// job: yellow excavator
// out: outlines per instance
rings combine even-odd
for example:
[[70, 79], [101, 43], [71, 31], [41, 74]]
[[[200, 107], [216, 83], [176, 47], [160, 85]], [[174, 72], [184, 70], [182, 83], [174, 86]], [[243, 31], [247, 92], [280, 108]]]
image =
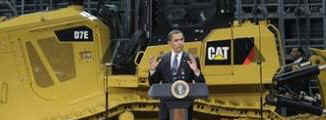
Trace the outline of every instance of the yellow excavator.
[[[311, 119], [320, 118], [324, 108], [325, 84], [321, 78], [322, 105], [318, 106], [318, 113], [307, 111], [290, 116], [284, 116], [278, 110], [285, 106], [277, 98], [284, 94], [280, 92], [279, 82], [286, 72], [282, 72], [279, 68], [284, 65], [284, 57], [278, 30], [267, 21], [255, 20], [251, 22], [247, 20], [236, 20], [232, 17], [234, 1], [227, 0], [215, 1], [127, 0], [109, 4], [105, 4], [99, 0], [99, 8], [95, 16], [84, 10], [80, 2], [76, 2], [69, 7], [51, 11], [38, 12], [0, 21], [0, 83], [0, 120], [102, 120], [106, 119], [115, 120], [158, 120], [159, 101], [153, 99], [148, 96], [149, 83], [148, 79], [149, 57], [159, 57], [170, 50], [166, 43], [167, 32], [172, 29], [179, 29], [185, 32], [186, 41], [184, 50], [200, 58], [200, 67], [209, 88], [209, 97], [205, 99], [199, 99], [194, 101], [194, 120], [236, 119], [271, 119], [275, 120], [292, 119]], [[324, 51], [316, 50], [316, 56], [312, 60], [314, 64], [323, 64], [326, 56]], [[321, 71], [320, 78], [326, 74]], [[272, 104], [267, 104], [269, 100]]]

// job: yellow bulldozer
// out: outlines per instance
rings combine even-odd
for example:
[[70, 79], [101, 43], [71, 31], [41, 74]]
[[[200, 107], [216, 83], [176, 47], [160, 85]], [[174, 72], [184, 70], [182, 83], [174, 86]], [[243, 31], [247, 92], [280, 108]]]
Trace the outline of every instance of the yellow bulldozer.
[[[325, 102], [325, 84], [323, 80], [325, 73], [321, 72], [320, 75], [322, 104], [318, 106], [312, 106], [318, 111], [316, 115], [309, 111], [304, 111], [291, 116], [281, 115], [278, 109], [282, 107], [277, 104], [266, 104], [270, 94], [272, 101], [276, 102], [278, 97], [275, 91], [279, 91], [275, 82], [275, 74], [280, 73], [280, 68], [284, 65], [284, 57], [278, 30], [267, 21], [259, 20], [251, 22], [246, 20], [242, 21], [235, 20], [231, 17], [233, 1], [226, 0], [222, 1], [199, 1], [185, 2], [149, 0], [127, 0], [121, 4], [104, 4], [100, 7], [96, 16], [84, 11], [81, 5], [77, 3], [62, 9], [33, 13], [13, 18], [0, 22], [0, 120], [7, 120], [152, 120], [158, 119], [159, 101], [151, 99], [148, 95], [149, 83], [148, 79], [149, 57], [159, 57], [170, 50], [166, 43], [167, 32], [172, 29], [179, 29], [185, 32], [185, 50], [199, 58], [201, 70], [209, 89], [209, 98], [195, 100], [193, 107], [194, 120], [239, 119], [271, 119], [275, 120], [292, 119], [311, 119], [320, 118]], [[325, 63], [326, 52], [319, 50], [315, 50], [316, 54], [311, 61], [315, 64], [321, 64]]]

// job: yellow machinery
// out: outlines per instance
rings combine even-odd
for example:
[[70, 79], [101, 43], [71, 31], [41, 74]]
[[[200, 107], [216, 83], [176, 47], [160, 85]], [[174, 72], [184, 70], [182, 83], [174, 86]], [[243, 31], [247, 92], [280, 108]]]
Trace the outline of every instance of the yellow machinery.
[[[72, 6], [65, 9], [49, 12], [42, 12], [19, 17], [6, 21], [0, 23], [0, 27], [1, 45], [0, 50], [2, 62], [1, 65], [1, 75], [4, 76], [1, 80], [1, 120], [21, 120], [26, 119], [30, 120], [53, 119], [65, 119], [80, 118], [92, 115], [103, 110], [104, 98], [104, 83], [103, 85], [105, 67], [103, 67], [100, 60], [103, 56], [103, 52], [108, 46], [108, 28], [101, 22], [86, 12], [83, 12], [81, 6]], [[63, 41], [70, 38], [77, 40], [85, 40], [82, 42], [75, 42]], [[62, 35], [62, 31], [72, 32], [72, 35]], [[59, 40], [57, 35], [61, 34], [63, 39]]]
[[[80, 6], [75, 5], [54, 11], [35, 13], [14, 18], [0, 23], [0, 77], [0, 120], [68, 120], [77, 119], [102, 120], [106, 118], [124, 120], [143, 119], [141, 120], [157, 119], [158, 105], [159, 101], [151, 99], [147, 94], [148, 88], [148, 61], [151, 56], [157, 57], [171, 50], [167, 45], [149, 45], [137, 51], [130, 63], [135, 65], [134, 73], [124, 74], [120, 72], [116, 73], [116, 65], [114, 61], [114, 55], [124, 51], [110, 52], [112, 41], [110, 34], [111, 30], [98, 18], [82, 10]], [[202, 40], [194, 40], [185, 43], [185, 50], [199, 57], [202, 72], [209, 87], [210, 95], [208, 99], [199, 99], [194, 102], [194, 119], [202, 120], [223, 119], [287, 119], [275, 112], [276, 107], [265, 104], [265, 97], [268, 92], [268, 86], [272, 85], [273, 76], [283, 63], [282, 49], [277, 31], [273, 26], [262, 20], [256, 24], [249, 22], [236, 22], [229, 27], [212, 29]], [[134, 69], [130, 67], [125, 69]]]
[[[316, 54], [310, 57], [310, 62], [311, 60], [312, 64], [323, 65], [321, 64], [326, 64], [325, 59], [326, 61], [326, 52], [325, 50], [321, 50], [312, 48], [310, 49]], [[325, 83], [326, 79], [326, 72], [324, 71], [322, 71], [319, 75], [318, 77], [319, 79], [318, 83], [320, 87], [321, 97], [322, 97], [321, 101], [323, 108], [325, 108], [326, 102], [326, 92], [325, 94], [326, 88], [325, 89], [326, 81]]]

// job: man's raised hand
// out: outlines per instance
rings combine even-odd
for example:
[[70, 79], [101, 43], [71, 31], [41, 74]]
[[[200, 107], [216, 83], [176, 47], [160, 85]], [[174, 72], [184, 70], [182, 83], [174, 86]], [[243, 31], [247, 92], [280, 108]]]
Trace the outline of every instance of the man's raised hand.
[[149, 64], [150, 62], [150, 71], [155, 71], [158, 65], [161, 61], [161, 59], [157, 60], [156, 61], [155, 57], [151, 56], [153, 57], [150, 57]]
[[187, 62], [189, 66], [197, 76], [200, 74], [200, 71], [197, 66], [197, 62], [195, 58], [191, 55], [189, 55], [190, 60], [187, 61]]

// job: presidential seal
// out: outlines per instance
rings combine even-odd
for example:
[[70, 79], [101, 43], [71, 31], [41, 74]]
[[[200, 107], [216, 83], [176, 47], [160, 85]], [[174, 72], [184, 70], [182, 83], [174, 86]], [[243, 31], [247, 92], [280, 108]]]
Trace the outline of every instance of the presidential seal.
[[188, 96], [190, 91], [190, 87], [189, 86], [185, 81], [181, 80], [178, 80], [174, 82], [171, 87], [171, 92], [173, 96], [174, 97], [178, 99], [182, 99]]

